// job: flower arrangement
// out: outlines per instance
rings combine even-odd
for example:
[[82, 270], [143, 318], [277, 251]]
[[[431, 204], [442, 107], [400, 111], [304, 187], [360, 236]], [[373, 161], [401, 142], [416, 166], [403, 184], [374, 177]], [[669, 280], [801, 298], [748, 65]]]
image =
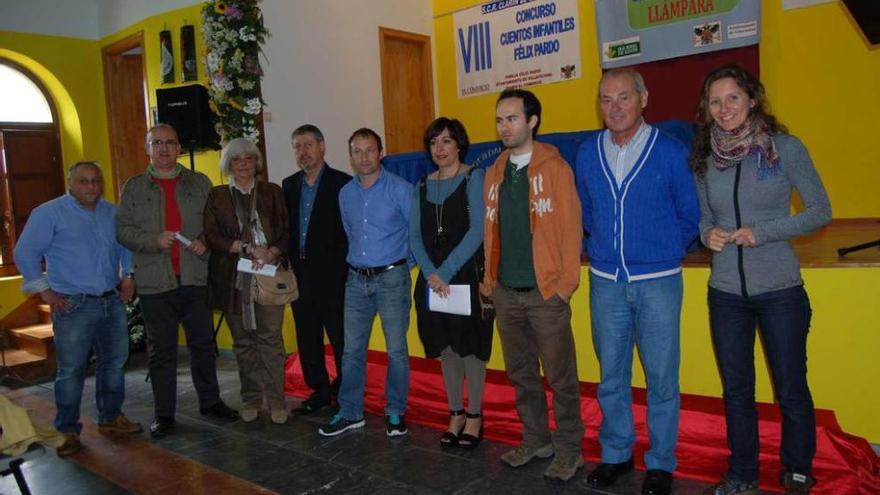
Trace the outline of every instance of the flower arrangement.
[[261, 97], [259, 85], [263, 74], [258, 59], [261, 47], [268, 35], [259, 6], [260, 0], [237, 0], [233, 1], [211, 0], [205, 3], [202, 9], [203, 20], [202, 32], [206, 50], [205, 63], [209, 80], [210, 107], [216, 116], [215, 126], [223, 144], [236, 137], [244, 137], [254, 142], [259, 141], [260, 135], [257, 125], [257, 117], [261, 113], [264, 102]]

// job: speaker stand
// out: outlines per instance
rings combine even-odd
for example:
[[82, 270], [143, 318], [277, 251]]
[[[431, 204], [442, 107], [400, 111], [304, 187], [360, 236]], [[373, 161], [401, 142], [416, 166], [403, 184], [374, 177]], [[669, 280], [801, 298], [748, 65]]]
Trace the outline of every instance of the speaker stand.
[[195, 172], [194, 153], [194, 148], [190, 147], [188, 151], [189, 155], [190, 163], [190, 169]]

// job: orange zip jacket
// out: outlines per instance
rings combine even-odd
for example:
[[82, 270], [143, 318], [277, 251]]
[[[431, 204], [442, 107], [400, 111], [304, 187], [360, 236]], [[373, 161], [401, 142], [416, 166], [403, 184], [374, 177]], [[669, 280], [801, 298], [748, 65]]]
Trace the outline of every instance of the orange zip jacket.
[[[574, 180], [573, 171], [554, 146], [534, 141], [531, 161], [528, 167], [530, 214], [530, 228], [532, 235], [533, 262], [539, 291], [546, 301], [557, 293], [568, 300], [579, 284], [580, 264], [583, 232], [581, 207]], [[500, 186], [504, 179], [504, 171], [511, 152], [506, 149], [486, 172], [484, 187], [484, 196], [486, 207], [484, 227], [484, 249], [486, 260], [486, 268], [482, 288], [483, 292], [491, 294], [496, 287], [500, 260], [500, 233], [497, 212]]]

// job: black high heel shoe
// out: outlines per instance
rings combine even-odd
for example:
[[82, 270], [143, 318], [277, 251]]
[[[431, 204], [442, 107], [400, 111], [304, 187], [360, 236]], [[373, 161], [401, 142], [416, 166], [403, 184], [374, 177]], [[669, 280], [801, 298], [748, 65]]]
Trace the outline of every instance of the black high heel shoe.
[[482, 414], [480, 413], [473, 414], [467, 413], [465, 418], [472, 419], [480, 419], [481, 421], [479, 431], [477, 436], [472, 435], [465, 433], [460, 433], [458, 437], [458, 445], [463, 448], [468, 449], [473, 449], [477, 447], [483, 438], [483, 429]]
[[[465, 424], [462, 425], [458, 432], [456, 433], [447, 430], [441, 435], [440, 442], [441, 446], [453, 446], [458, 445], [459, 441], [459, 436], [464, 428]], [[466, 413], [463, 408], [458, 410], [450, 410], [449, 412], [451, 417], [459, 416]]]

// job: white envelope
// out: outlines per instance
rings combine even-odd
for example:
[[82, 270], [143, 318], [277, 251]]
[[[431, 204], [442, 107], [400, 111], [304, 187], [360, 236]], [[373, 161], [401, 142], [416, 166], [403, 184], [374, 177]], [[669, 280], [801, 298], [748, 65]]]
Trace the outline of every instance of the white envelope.
[[188, 247], [193, 243], [189, 239], [184, 236], [179, 232], [175, 232], [174, 237], [177, 241], [179, 241], [184, 247]]
[[469, 285], [449, 285], [450, 291], [449, 295], [444, 298], [441, 297], [427, 286], [428, 309], [432, 311], [458, 315], [471, 316], [471, 293]]
[[255, 270], [252, 265], [253, 264], [252, 260], [240, 258], [237, 266], [237, 270], [241, 272], [263, 275], [274, 277], [277, 269], [276, 265], [264, 264], [259, 270]]

